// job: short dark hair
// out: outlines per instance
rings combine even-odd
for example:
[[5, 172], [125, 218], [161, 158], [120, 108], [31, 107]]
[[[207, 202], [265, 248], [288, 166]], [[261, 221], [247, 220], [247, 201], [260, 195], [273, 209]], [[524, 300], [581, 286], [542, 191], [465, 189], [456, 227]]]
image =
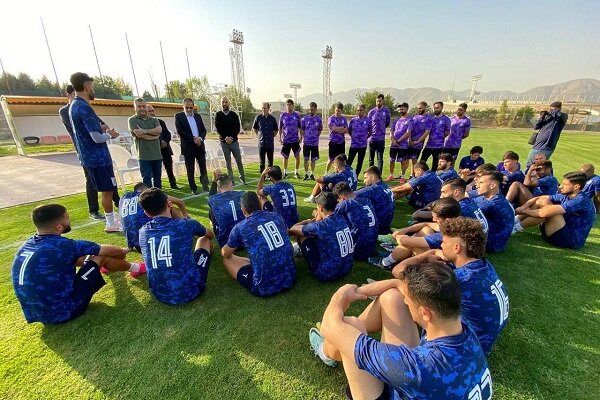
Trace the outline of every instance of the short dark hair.
[[560, 109], [562, 108], [562, 103], [561, 101], [558, 101], [551, 103], [550, 106], [555, 108]]
[[473, 146], [470, 151], [470, 154], [478, 153], [481, 154], [483, 153], [483, 148], [480, 146]]
[[482, 171], [484, 172], [478, 174], [479, 177], [488, 176], [489, 176], [494, 180], [496, 180], [500, 185], [503, 181], [504, 176], [501, 172], [494, 170], [492, 171]]
[[512, 160], [519, 161], [519, 156], [516, 152], [512, 151], [507, 151], [504, 155], [504, 159], [508, 159]]
[[316, 196], [314, 200], [316, 204], [322, 206], [326, 211], [333, 212], [335, 209], [337, 205], [337, 196], [330, 192], [321, 192], [320, 194]]
[[339, 102], [335, 104], [335, 108], [337, 109], [341, 109], [339, 110], [343, 111], [344, 107], [343, 103]]
[[310, 102], [309, 105], [309, 107], [313, 107], [317, 108], [317, 103], [315, 102]]
[[220, 189], [232, 183], [232, 179], [227, 174], [223, 174], [219, 176], [217, 180], [217, 188]]
[[553, 166], [553, 164], [551, 160], [545, 160], [541, 165], [541, 167], [545, 169], [552, 170]]
[[428, 106], [427, 102], [423, 101], [419, 102], [418, 104], [423, 106], [426, 107]]
[[35, 207], [32, 211], [32, 221], [36, 228], [47, 228], [58, 222], [64, 215], [67, 211], [65, 207], [59, 204], [46, 204]]
[[440, 154], [438, 159], [440, 160], [442, 159], [448, 162], [452, 162], [454, 159], [452, 155], [453, 154], [447, 153], [443, 153], [441, 154]]
[[287, 99], [286, 102], [286, 104], [294, 105], [294, 101], [291, 99]]
[[409, 109], [410, 108], [408, 103], [404, 102], [402, 103], [401, 103], [396, 107], [399, 108], [400, 108], [400, 107]]
[[451, 197], [441, 198], [433, 202], [431, 211], [437, 213], [438, 217], [445, 218], [455, 218], [460, 216], [461, 211], [460, 206], [458, 201]]
[[463, 179], [459, 178], [454, 178], [443, 182], [442, 187], [445, 186], [450, 185], [452, 191], [457, 189], [461, 191], [463, 194], [466, 190], [466, 183]]
[[346, 182], [338, 182], [334, 187], [332, 191], [332, 193], [338, 197], [342, 195], [347, 195], [353, 192], [348, 183]]
[[334, 158], [334, 162], [338, 165], [343, 166], [345, 166], [347, 162], [347, 156], [344, 154], [339, 154]]
[[270, 167], [268, 172], [268, 176], [277, 181], [283, 180], [282, 179], [283, 175], [282, 174], [281, 168], [277, 165], [273, 165], [275, 166]]
[[261, 210], [261, 205], [260, 200], [258, 196], [255, 192], [251, 191], [247, 191], [241, 196], [240, 203], [242, 208], [249, 214], [256, 212]]
[[424, 171], [428, 171], [429, 169], [429, 167], [426, 162], [422, 161], [418, 161], [414, 166], [415, 169], [418, 168]]
[[194, 104], [194, 100], [191, 98], [187, 97], [183, 99], [182, 104], [185, 104], [187, 102], [192, 102], [190, 103]]
[[148, 188], [145, 183], [141, 182], [138, 182], [134, 187], [134, 191], [139, 192], [141, 192], [147, 189], [149, 189]]
[[72, 94], [75, 90], [73, 86], [74, 85], [68, 84], [65, 89], [65, 92], [68, 94]]
[[458, 318], [460, 314], [461, 296], [460, 286], [454, 272], [449, 266], [430, 263], [423, 263], [417, 265], [413, 264], [406, 267], [399, 275], [399, 279], [406, 282], [409, 296], [418, 304], [430, 308], [443, 319]]
[[570, 183], [574, 185], [579, 185], [581, 190], [584, 187], [587, 180], [587, 176], [582, 172], [578, 171], [573, 171], [575, 172], [570, 172], [564, 175], [563, 178], [569, 180]]
[[384, 99], [384, 95], [380, 93], [380, 94], [377, 95], [377, 99]]
[[458, 107], [463, 108], [466, 110], [468, 107], [467, 103], [460, 103], [458, 106]]
[[376, 166], [371, 166], [365, 170], [365, 173], [372, 175], [375, 175], [380, 181], [381, 179], [381, 170]]
[[146, 190], [142, 192], [139, 198], [139, 202], [145, 212], [151, 216], [155, 216], [162, 213], [167, 207], [168, 197], [161, 189], [153, 187]]
[[442, 101], [438, 101], [434, 103], [433, 102], [433, 106], [435, 106], [437, 104], [441, 105], [442, 109], [444, 107], [444, 103]]
[[84, 86], [86, 82], [93, 82], [93, 78], [88, 75], [88, 74], [81, 72], [75, 72], [77, 73], [73, 73], [70, 77], [70, 82], [73, 86], [76, 92], [81, 92], [84, 90]]
[[494, 164], [488, 163], [484, 163], [476, 168], [475, 171], [476, 174], [481, 174], [486, 171], [496, 171], [496, 167]]
[[480, 259], [484, 257], [487, 237], [481, 224], [477, 219], [463, 217], [459, 217], [447, 219], [440, 226], [440, 230], [442, 235], [453, 238], [458, 237], [464, 241], [466, 246], [466, 256]]

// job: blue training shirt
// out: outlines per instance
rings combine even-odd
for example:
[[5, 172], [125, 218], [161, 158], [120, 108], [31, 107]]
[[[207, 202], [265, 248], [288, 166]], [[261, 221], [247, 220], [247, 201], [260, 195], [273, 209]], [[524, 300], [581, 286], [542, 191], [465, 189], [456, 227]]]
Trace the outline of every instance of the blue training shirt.
[[458, 174], [454, 168], [450, 167], [448, 170], [438, 174], [438, 176], [442, 182], [444, 182], [448, 180], [453, 179], [459, 178]]
[[101, 133], [100, 120], [87, 101], [76, 96], [69, 109], [69, 115], [74, 133], [76, 149], [82, 166], [88, 168], [92, 168], [112, 165], [112, 160], [108, 148], [107, 143], [97, 143], [93, 141], [90, 132], [94, 132]]
[[374, 207], [369, 199], [363, 197], [361, 198], [356, 198], [340, 201], [336, 207], [335, 213], [344, 217], [351, 231], [354, 244], [354, 259], [364, 260], [373, 255], [378, 233], [378, 225]]
[[431, 171], [426, 171], [424, 174], [418, 177], [411, 178], [407, 183], [413, 188], [408, 203], [415, 208], [419, 209], [440, 198], [442, 181], [436, 174]]
[[590, 178], [589, 178], [584, 187], [582, 190], [582, 194], [583, 193], [590, 198], [593, 198], [595, 194], [600, 192], [600, 176], [595, 175]]
[[481, 224], [483, 228], [485, 233], [487, 233], [489, 228], [488, 225], [487, 220], [482, 210], [478, 206], [474, 199], [469, 197], [465, 197], [459, 201], [460, 211], [462, 217], [477, 219]]
[[533, 196], [550, 195], [557, 194], [558, 190], [559, 184], [556, 178], [552, 175], [548, 175], [538, 179], [537, 185], [531, 192]]
[[563, 216], [565, 222], [565, 226], [573, 240], [573, 249], [579, 249], [583, 247], [594, 224], [596, 216], [596, 212], [595, 207], [591, 199], [581, 192], [571, 199], [567, 195], [561, 194], [557, 194], [550, 196], [550, 200], [555, 204], [560, 204], [566, 212]]
[[475, 334], [469, 326], [462, 323], [463, 332], [458, 335], [428, 340], [423, 336], [419, 347], [411, 348], [405, 345], [397, 345], [382, 343], [364, 334], [360, 335], [355, 344], [354, 355], [357, 366], [387, 384], [390, 390], [389, 400], [418, 399], [489, 399], [492, 394], [492, 379], [484, 353]]
[[356, 190], [357, 186], [357, 179], [356, 175], [354, 171], [350, 166], [346, 166], [344, 170], [340, 172], [327, 175], [323, 177], [324, 187], [324, 191], [330, 191], [336, 183], [342, 182], [346, 182], [350, 187], [352, 191]]
[[514, 224], [515, 213], [513, 208], [503, 195], [498, 194], [489, 199], [482, 196], [474, 198], [477, 205], [483, 212], [486, 218], [488, 225], [488, 235], [486, 247], [486, 251], [493, 252], [498, 252], [504, 250], [511, 235]]
[[27, 322], [40, 322], [44, 324], [57, 323], [69, 320], [77, 304], [73, 298], [73, 286], [76, 275], [75, 265], [78, 258], [88, 255], [97, 255], [100, 251], [100, 245], [92, 242], [80, 240], [74, 240], [57, 235], [40, 235], [36, 234], [29, 238], [17, 251], [12, 267], [12, 281], [16, 296], [20, 303]]
[[212, 216], [211, 220], [218, 243], [222, 248], [227, 242], [231, 231], [238, 222], [243, 221], [245, 217], [241, 209], [240, 200], [244, 193], [241, 191], [227, 191], [209, 196], [208, 201]]
[[143, 208], [139, 204], [139, 197], [141, 193], [133, 191], [135, 192], [126, 192], [121, 198], [119, 204], [119, 210], [121, 217], [123, 229], [127, 240], [127, 246], [130, 248], [135, 248], [140, 249], [139, 236], [139, 231], [141, 227], [151, 220], [144, 212]]
[[512, 173], [506, 170], [502, 170], [501, 173], [509, 179], [505, 182], [502, 182], [501, 187], [501, 191], [504, 196], [507, 194], [510, 187], [513, 182], [518, 182], [523, 183], [525, 178], [525, 176], [522, 171], [518, 170]]
[[372, 185], [362, 188], [355, 192], [356, 197], [359, 198], [363, 197], [369, 199], [374, 207], [378, 223], [378, 234], [389, 234], [391, 224], [394, 214], [394, 203], [393, 194], [390, 188], [384, 182], [380, 181]]
[[[206, 282], [202, 281], [199, 268], [204, 266], [196, 263], [193, 256], [193, 240], [195, 236], [203, 236], [207, 233], [205, 227], [194, 219], [175, 219], [167, 217], [155, 217], [141, 228], [139, 234], [142, 255], [147, 269], [148, 281], [151, 292], [159, 301], [170, 304], [180, 304], [188, 302], [196, 298], [205, 288]], [[208, 260], [198, 260], [204, 262]]]
[[354, 243], [350, 229], [344, 217], [341, 215], [332, 214], [323, 220], [312, 222], [302, 226], [302, 232], [304, 236], [310, 236], [315, 237], [318, 248], [320, 259], [319, 265], [314, 272], [318, 280], [323, 281], [329, 281], [338, 279], [348, 274], [352, 267], [354, 247]]
[[268, 185], [263, 188], [263, 192], [265, 196], [270, 196], [273, 206], [275, 212], [282, 216], [288, 228], [288, 229], [298, 222], [297, 199], [294, 187], [290, 184], [282, 180], [271, 185]]
[[247, 218], [236, 225], [231, 232], [227, 245], [232, 248], [246, 247], [253, 272], [253, 286], [250, 290], [255, 296], [269, 296], [292, 287], [296, 280], [296, 273], [292, 246], [287, 235], [287, 227], [282, 217], [276, 213], [265, 211], [256, 211]]

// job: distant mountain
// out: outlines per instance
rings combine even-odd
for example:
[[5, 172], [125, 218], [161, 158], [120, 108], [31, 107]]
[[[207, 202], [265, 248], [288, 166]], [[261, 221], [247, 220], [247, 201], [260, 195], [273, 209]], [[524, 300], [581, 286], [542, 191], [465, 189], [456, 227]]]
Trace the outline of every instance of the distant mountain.
[[[579, 96], [579, 101], [592, 99], [597, 100], [600, 95], [600, 80], [586, 78], [573, 80], [552, 85], [536, 87], [520, 93], [507, 90], [498, 90], [487, 92], [481, 92], [477, 97], [504, 99], [528, 97], [543, 99], [562, 99], [564, 95], [568, 97]], [[374, 88], [359, 88], [333, 93], [331, 102], [355, 103], [357, 93], [375, 90], [385, 94], [390, 93], [398, 102], [407, 101], [411, 106], [421, 101], [432, 103], [439, 100], [446, 101], [450, 95], [450, 90], [442, 90], [430, 87], [401, 89], [389, 87], [376, 87]], [[314, 94], [297, 98], [299, 102], [305, 105], [312, 101], [316, 101], [319, 105], [323, 103], [323, 97], [321, 93]], [[458, 100], [464, 100], [468, 98], [471, 90], [455, 90], [452, 97]]]

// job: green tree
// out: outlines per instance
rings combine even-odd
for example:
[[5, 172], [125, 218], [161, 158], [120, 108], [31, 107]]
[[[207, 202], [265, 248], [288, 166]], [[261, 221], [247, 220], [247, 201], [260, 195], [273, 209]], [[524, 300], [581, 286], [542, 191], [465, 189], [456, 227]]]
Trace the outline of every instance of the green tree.
[[519, 108], [516, 112], [516, 118], [522, 121], [522, 122], [531, 124], [535, 113], [535, 111], [532, 107], [528, 106], [527, 106]]
[[304, 109], [301, 103], [300, 102], [296, 102], [295, 104], [294, 102], [294, 110], [300, 113], [304, 113]]
[[46, 75], [42, 75], [40, 79], [35, 82], [35, 85], [37, 89], [48, 90], [55, 90], [56, 88], [56, 84], [50, 81], [48, 77]]
[[16, 87], [17, 89], [24, 90], [30, 90], [35, 89], [35, 83], [31, 77], [27, 74], [23, 72], [20, 72], [17, 76]]
[[103, 75], [101, 79], [98, 75], [94, 77], [94, 88], [99, 94], [110, 95], [129, 96], [133, 96], [133, 93], [131, 85], [123, 80], [123, 78], [117, 78], [107, 75]]
[[240, 93], [234, 86], [228, 86], [222, 94], [228, 97], [234, 108], [237, 108], [238, 104], [241, 108], [241, 115], [242, 125], [247, 129], [254, 119], [256, 115], [257, 111], [254, 107], [249, 97], [246, 93]]
[[178, 80], [172, 80], [174, 81], [169, 81], [167, 85], [165, 85], [165, 89], [168, 98], [181, 99], [192, 96], [188, 92], [188, 87], [185, 82], [182, 82]]
[[187, 79], [185, 83], [191, 96], [196, 100], [208, 102], [208, 95], [211, 91], [211, 88], [208, 79], [206, 75], [200, 77], [194, 76], [190, 79]]
[[146, 101], [154, 101], [154, 97], [152, 96], [148, 90], [145, 90], [142, 96]]
[[2, 73], [2, 75], [0, 75], [0, 92], [3, 93], [9, 93], [16, 89], [17, 83], [17, 78], [13, 75], [9, 73]]
[[495, 118], [498, 126], [502, 126], [507, 123], [509, 110], [507, 101], [508, 100], [504, 99], [501, 105], [498, 113]]
[[[356, 95], [356, 99], [358, 104], [365, 104], [366, 109], [368, 110], [374, 107], [376, 103], [376, 99], [380, 92], [373, 90], [365, 93], [359, 92]], [[384, 106], [390, 109], [392, 115], [396, 115], [397, 113], [394, 107], [395, 101], [394, 97], [389, 93], [384, 95]]]

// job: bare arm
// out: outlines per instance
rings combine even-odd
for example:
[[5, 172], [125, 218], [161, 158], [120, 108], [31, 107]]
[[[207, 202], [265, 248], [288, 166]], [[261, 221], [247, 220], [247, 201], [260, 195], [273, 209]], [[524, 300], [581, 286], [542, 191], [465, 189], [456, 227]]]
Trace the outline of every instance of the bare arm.
[[236, 249], [237, 248], [232, 248], [227, 245], [227, 244], [222, 248], [221, 253], [224, 259], [225, 258], [230, 258], [234, 253]]
[[100, 250], [98, 254], [100, 256], [105, 256], [119, 258], [124, 259], [127, 254], [128, 254], [130, 250], [126, 248], [122, 248], [117, 246], [111, 245], [101, 245]]

